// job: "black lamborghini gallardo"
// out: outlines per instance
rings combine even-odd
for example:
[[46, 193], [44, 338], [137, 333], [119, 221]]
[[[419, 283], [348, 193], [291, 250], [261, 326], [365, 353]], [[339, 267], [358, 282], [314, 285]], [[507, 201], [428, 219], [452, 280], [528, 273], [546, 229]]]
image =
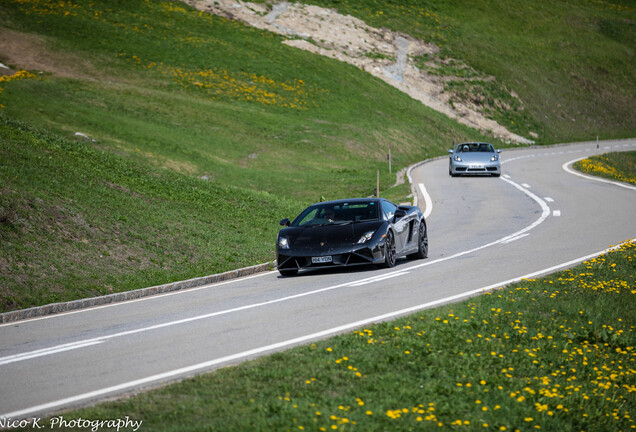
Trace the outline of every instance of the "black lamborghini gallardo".
[[397, 257], [406, 256], [410, 258], [426, 258], [428, 253], [428, 240], [426, 223], [423, 214], [417, 206], [399, 206], [385, 199], [367, 198], [357, 198], [323, 202], [311, 205], [292, 221], [284, 219], [279, 222], [284, 228], [279, 231], [277, 242], [277, 267], [282, 276], [296, 275], [299, 270], [318, 268], [375, 264], [385, 267], [394, 267]]

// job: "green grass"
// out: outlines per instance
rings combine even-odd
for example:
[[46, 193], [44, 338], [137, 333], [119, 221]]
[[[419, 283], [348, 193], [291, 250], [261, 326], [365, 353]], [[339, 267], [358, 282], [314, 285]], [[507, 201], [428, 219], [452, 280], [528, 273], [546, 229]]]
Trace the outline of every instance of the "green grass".
[[574, 168], [582, 172], [614, 180], [622, 181], [627, 183], [636, 184], [636, 152], [633, 151], [629, 152], [615, 152], [597, 156], [593, 156], [589, 158], [579, 161], [574, 164]]
[[636, 315], [633, 308], [636, 282], [636, 242], [627, 242], [617, 250], [543, 279], [523, 281], [459, 303], [428, 310], [391, 322], [366, 327], [333, 338], [247, 362], [123, 400], [65, 413], [63, 419], [109, 419], [126, 418], [143, 421], [143, 430], [162, 431], [252, 431], [256, 430], [299, 431], [365, 431], [450, 430], [473, 431], [627, 431], [634, 427], [636, 376], [634, 357], [636, 353]]
[[85, 142], [73, 142], [34, 129], [0, 115], [0, 266], [0, 304], [2, 311], [123, 291], [211, 274], [272, 260], [279, 214], [297, 214], [303, 207], [297, 203], [262, 192], [221, 185], [170, 171], [146, 166], [95, 148]]
[[[633, 66], [636, 53], [636, 8], [632, 0], [622, 0], [613, 2], [578, 0], [564, 2], [542, 1], [523, 2], [508, 0], [495, 2], [484, 0], [446, 0], [431, 2], [424, 0], [409, 0], [397, 2], [378, 0], [307, 0], [312, 4], [335, 8], [344, 14], [351, 14], [376, 27], [387, 27], [436, 44], [442, 48], [436, 59], [439, 65], [447, 58], [455, 58], [481, 74], [494, 76], [497, 81], [481, 91], [492, 97], [503, 91], [515, 91], [524, 105], [520, 108], [508, 107], [492, 113], [499, 122], [522, 136], [527, 136], [531, 132], [538, 134], [537, 141], [541, 143], [565, 142], [600, 137], [632, 137], [636, 128], [636, 111], [633, 104], [636, 99], [636, 70]], [[472, 99], [474, 91], [458, 92], [462, 98]], [[468, 70], [462, 67], [458, 77]]]
[[[68, 137], [79, 130], [97, 139], [101, 148], [126, 152], [132, 157], [192, 175], [213, 177], [216, 181], [310, 201], [320, 196], [337, 199], [345, 194], [371, 194], [375, 185], [375, 174], [391, 145], [396, 165], [403, 166], [433, 154], [440, 154], [449, 142], [475, 136], [474, 131], [456, 125], [388, 85], [351, 66], [282, 45], [281, 37], [169, 2], [124, 1], [115, 8], [111, 1], [79, 2], [62, 6], [42, 0], [34, 3], [8, 2], [4, 10], [8, 22], [17, 30], [35, 32], [56, 42], [40, 48], [90, 59], [100, 71], [86, 80], [82, 75], [93, 69], [64, 63], [77, 76], [66, 79], [48, 75], [9, 84], [1, 96], [8, 115]], [[394, 179], [382, 168], [382, 187], [388, 187]], [[65, 110], [58, 109], [63, 99]]]

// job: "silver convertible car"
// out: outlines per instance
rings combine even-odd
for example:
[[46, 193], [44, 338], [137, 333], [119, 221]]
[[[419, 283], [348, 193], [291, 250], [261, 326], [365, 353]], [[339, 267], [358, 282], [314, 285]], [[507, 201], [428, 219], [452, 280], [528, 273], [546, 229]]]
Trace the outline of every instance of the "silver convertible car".
[[450, 155], [449, 168], [449, 175], [454, 176], [461, 175], [482, 174], [487, 175], [500, 176], [501, 172], [500, 156], [501, 150], [495, 150], [492, 144], [480, 142], [460, 143], [454, 150], [449, 150]]

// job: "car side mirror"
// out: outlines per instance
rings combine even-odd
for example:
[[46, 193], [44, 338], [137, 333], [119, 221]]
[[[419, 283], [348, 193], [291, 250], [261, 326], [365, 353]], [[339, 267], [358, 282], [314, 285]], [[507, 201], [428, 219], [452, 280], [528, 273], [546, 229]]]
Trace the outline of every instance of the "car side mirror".
[[503, 151], [501, 149], [497, 149], [496, 151], [497, 153], [501, 153]]
[[453, 154], [454, 152], [454, 150], [450, 149], [449, 148], [448, 153]]
[[398, 209], [395, 211], [395, 215], [394, 215], [396, 220], [404, 217], [408, 213], [404, 210], [402, 209]]
[[290, 226], [290, 220], [287, 218], [280, 220], [280, 225], [283, 226]]

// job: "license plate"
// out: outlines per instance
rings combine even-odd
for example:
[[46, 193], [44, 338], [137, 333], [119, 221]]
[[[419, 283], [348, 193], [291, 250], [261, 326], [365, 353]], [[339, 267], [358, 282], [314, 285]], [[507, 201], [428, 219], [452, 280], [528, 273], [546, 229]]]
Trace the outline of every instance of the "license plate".
[[472, 169], [483, 169], [484, 167], [484, 165], [470, 165], [469, 168]]
[[328, 263], [332, 262], [332, 256], [323, 256], [319, 257], [312, 257], [312, 263], [316, 264], [317, 263]]

